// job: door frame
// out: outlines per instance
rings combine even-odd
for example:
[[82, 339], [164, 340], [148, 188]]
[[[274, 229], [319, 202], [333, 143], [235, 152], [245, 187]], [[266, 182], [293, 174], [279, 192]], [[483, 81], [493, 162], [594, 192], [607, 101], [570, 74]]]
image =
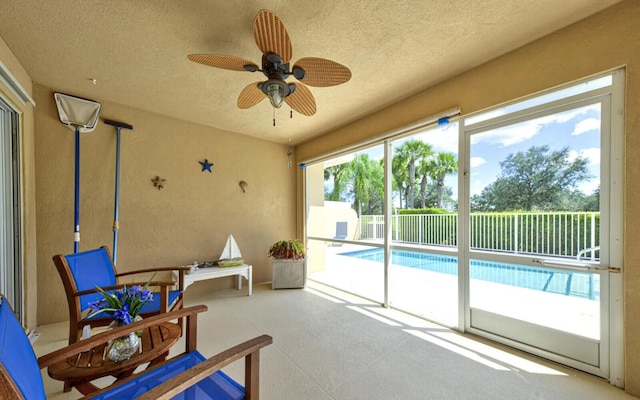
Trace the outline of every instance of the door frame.
[[22, 212], [21, 167], [20, 113], [0, 95], [0, 149], [0, 172], [2, 184], [0, 191], [0, 216], [4, 222], [0, 234], [0, 272], [1, 284], [0, 289], [10, 302], [21, 323], [25, 323], [24, 306], [24, 272], [22, 256]]
[[[459, 324], [464, 330], [523, 350], [609, 379], [611, 384], [624, 388], [623, 309], [622, 268], [623, 264], [623, 189], [624, 167], [624, 87], [625, 73], [624, 68], [581, 80], [547, 92], [552, 93], [596, 78], [610, 75], [613, 79], [610, 86], [543, 104], [465, 126], [465, 119], [488, 111], [472, 114], [461, 120], [459, 125], [460, 143], [459, 205], [459, 236], [458, 240], [460, 252], [459, 283], [460, 292], [463, 297], [459, 303]], [[470, 306], [470, 260], [477, 252], [470, 250], [470, 150], [472, 134], [535, 118], [535, 114], [575, 107], [579, 103], [602, 103], [601, 116], [601, 226], [600, 235], [604, 250], [600, 253], [603, 267], [598, 270], [601, 280], [600, 317], [600, 336], [598, 352], [595, 356], [599, 361], [598, 367], [547, 351], [531, 344], [524, 344], [519, 340], [472, 326], [472, 310]], [[476, 317], [491, 322], [492, 317], [481, 312]], [[495, 331], [504, 332], [506, 328], [496, 325]], [[541, 258], [528, 256], [527, 260]], [[567, 268], [576, 268], [568, 263]], [[510, 104], [521, 103], [521, 99]], [[541, 96], [537, 94], [529, 99]]]

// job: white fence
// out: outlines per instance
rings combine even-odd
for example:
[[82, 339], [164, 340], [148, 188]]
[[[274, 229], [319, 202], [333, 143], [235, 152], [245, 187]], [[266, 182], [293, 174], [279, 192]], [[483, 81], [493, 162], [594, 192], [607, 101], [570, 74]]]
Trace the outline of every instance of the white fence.
[[[470, 215], [470, 244], [472, 249], [522, 254], [549, 255], [575, 258], [579, 255], [584, 259], [599, 260], [599, 212], [542, 212], [540, 213], [474, 213]], [[457, 246], [458, 214], [416, 214], [414, 215], [393, 215], [392, 220], [392, 240], [404, 243], [445, 246]], [[360, 219], [360, 239], [382, 239], [384, 235], [384, 217], [379, 215], [362, 215]]]

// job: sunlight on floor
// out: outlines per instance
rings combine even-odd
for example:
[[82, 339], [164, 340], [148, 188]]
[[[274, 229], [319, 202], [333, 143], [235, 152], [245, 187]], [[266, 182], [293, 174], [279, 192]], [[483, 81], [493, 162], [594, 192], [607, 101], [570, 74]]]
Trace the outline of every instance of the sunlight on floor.
[[511, 371], [525, 371], [530, 373], [565, 376], [566, 374], [550, 367], [487, 344], [481, 342], [470, 337], [450, 329], [410, 315], [394, 310], [385, 308], [372, 302], [367, 301], [355, 296], [316, 282], [311, 282], [305, 290], [313, 294], [338, 304], [343, 304], [349, 309], [376, 320], [392, 327], [398, 327], [407, 333], [477, 362], [496, 370]]
[[516, 355], [492, 346], [477, 341], [453, 331], [448, 332], [444, 331], [430, 333], [433, 335], [451, 343], [455, 343], [456, 345], [484, 355], [498, 361], [511, 366], [516, 370], [521, 370], [531, 373], [546, 374], [551, 375], [566, 376], [567, 374], [536, 362]]
[[417, 337], [448, 350], [489, 367], [498, 370], [503, 370], [508, 371], [511, 369], [486, 359], [477, 353], [471, 351], [463, 348], [452, 343], [438, 338], [425, 332], [414, 330], [403, 329], [404, 331]]
[[356, 306], [347, 306], [347, 308], [360, 313], [371, 318], [375, 319], [380, 322], [384, 323], [390, 326], [400, 327], [402, 325], [389, 319], [383, 317], [376, 314], [372, 312], [368, 311], [364, 308]]

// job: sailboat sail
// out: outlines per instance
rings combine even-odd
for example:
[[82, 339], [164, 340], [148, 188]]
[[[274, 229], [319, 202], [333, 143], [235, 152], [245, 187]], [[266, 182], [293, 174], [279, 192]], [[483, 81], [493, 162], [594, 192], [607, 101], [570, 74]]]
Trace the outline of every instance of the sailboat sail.
[[244, 264], [240, 250], [233, 236], [230, 234], [218, 262], [218, 266], [223, 267], [238, 266]]

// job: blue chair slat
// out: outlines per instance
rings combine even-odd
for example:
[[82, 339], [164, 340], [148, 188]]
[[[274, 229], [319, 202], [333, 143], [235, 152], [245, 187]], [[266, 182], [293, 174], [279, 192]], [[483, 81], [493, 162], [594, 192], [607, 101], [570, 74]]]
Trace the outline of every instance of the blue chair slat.
[[6, 369], [25, 399], [34, 400], [45, 399], [44, 387], [37, 360], [30, 342], [22, 327], [15, 316], [13, 311], [5, 300], [0, 297], [0, 363], [4, 369]]
[[[162, 383], [193, 366], [198, 364], [205, 360], [204, 356], [196, 350], [178, 357], [163, 366], [150, 371], [139, 377], [95, 397], [92, 399], [132, 399], [143, 394]], [[195, 400], [239, 400], [244, 399], [244, 387], [239, 384], [227, 375], [220, 370], [172, 398], [178, 400], [184, 399]]]
[[[161, 308], [161, 297], [160, 293], [154, 293], [153, 299], [149, 301], [141, 308], [140, 313], [144, 313], [159, 312]], [[168, 296], [168, 308], [171, 309], [175, 303], [179, 298], [183, 291], [179, 290], [175, 290], [173, 291], [169, 291]], [[82, 319], [86, 320], [90, 320], [96, 318], [103, 318], [107, 315], [103, 313], [99, 313], [97, 314], [88, 314]], [[98, 294], [96, 298], [103, 298]], [[87, 309], [83, 309], [83, 312], [88, 310]]]
[[[103, 287], [116, 285], [117, 281], [108, 252], [103, 248], [92, 250], [79, 253], [66, 255], [65, 257], [74, 278], [78, 291], [93, 289], [97, 286]], [[87, 309], [89, 303], [101, 298], [98, 293], [80, 296], [81, 311]]]
[[[143, 313], [158, 311], [160, 310], [161, 302], [161, 297], [160, 293], [153, 293], [153, 299], [145, 304], [142, 308], [140, 312]], [[174, 291], [169, 291], [168, 296], [168, 308], [171, 309], [182, 293], [182, 290], [172, 290]]]

